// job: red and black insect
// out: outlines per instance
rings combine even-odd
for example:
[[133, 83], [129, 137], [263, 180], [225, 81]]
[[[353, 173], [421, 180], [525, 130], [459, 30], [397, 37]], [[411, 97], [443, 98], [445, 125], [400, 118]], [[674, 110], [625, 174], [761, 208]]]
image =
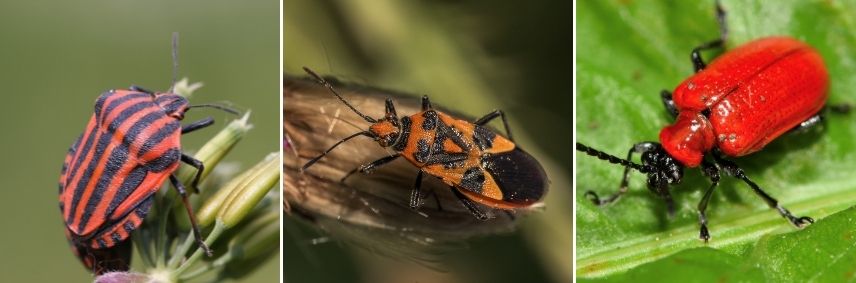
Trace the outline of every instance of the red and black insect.
[[[384, 118], [376, 119], [360, 113], [335, 90], [332, 85], [309, 69], [303, 68], [307, 73], [330, 90], [338, 99], [366, 121], [372, 124], [366, 131], [358, 132], [339, 141], [321, 154], [307, 162], [301, 169], [305, 171], [332, 150], [344, 142], [358, 136], [370, 137], [383, 147], [390, 147], [395, 153], [354, 169], [344, 176], [341, 181], [358, 171], [367, 175], [381, 166], [402, 157], [420, 169], [410, 199], [410, 208], [418, 209], [422, 195], [420, 190], [423, 174], [435, 176], [447, 184], [458, 199], [478, 219], [487, 220], [488, 216], [476, 204], [507, 210], [528, 207], [538, 202], [545, 194], [547, 187], [547, 176], [538, 161], [517, 146], [513, 141], [504, 113], [498, 109], [473, 122], [461, 120], [434, 109], [426, 95], [422, 99], [422, 111], [399, 119], [391, 98], [386, 99]], [[507, 138], [500, 135], [485, 126], [488, 122], [500, 116], [506, 129]]]
[[[659, 136], [660, 142], [640, 142], [631, 147], [625, 160], [577, 143], [576, 150], [625, 167], [625, 172], [618, 192], [605, 199], [590, 191], [585, 194], [596, 204], [601, 205], [613, 202], [626, 192], [631, 167], [647, 175], [647, 186], [652, 192], [665, 200], [670, 214], [674, 214], [674, 206], [669, 190], [669, 185], [681, 182], [684, 167], [692, 168], [699, 166], [712, 183], [698, 205], [700, 239], [706, 241], [710, 238], [705, 211], [712, 194], [719, 182], [721, 171], [743, 181], [772, 208], [798, 228], [813, 222], [811, 217], [796, 217], [745, 175], [744, 171], [725, 157], [740, 157], [757, 151], [786, 132], [804, 130], [823, 122], [822, 114], [829, 86], [828, 75], [821, 56], [809, 45], [789, 37], [768, 37], [755, 40], [731, 50], [715, 59], [709, 66], [705, 64], [700, 55], [701, 50], [723, 47], [727, 34], [724, 11], [717, 1], [716, 10], [721, 33], [720, 38], [692, 49], [691, 57], [696, 73], [678, 86], [673, 95], [665, 90], [661, 92], [663, 103], [670, 114], [677, 119], [675, 123], [662, 129]], [[641, 154], [642, 165], [630, 161], [634, 153]]]
[[170, 92], [157, 93], [133, 86], [127, 90], [110, 90], [99, 96], [95, 103], [94, 111], [83, 133], [70, 148], [64, 162], [59, 182], [59, 205], [66, 228], [66, 235], [75, 253], [87, 268], [98, 274], [115, 270], [128, 270], [131, 254], [129, 237], [132, 231], [139, 227], [151, 207], [154, 195], [166, 179], [176, 188], [187, 210], [198, 245], [210, 255], [211, 251], [203, 242], [187, 197], [186, 189], [173, 173], [178, 167], [180, 161], [195, 167], [197, 171], [191, 185], [196, 190], [204, 169], [203, 162], [181, 152], [180, 136], [212, 125], [215, 121], [210, 117], [183, 126], [179, 123], [189, 109], [195, 107], [212, 107], [232, 113], [236, 111], [215, 105], [190, 105], [184, 97]]

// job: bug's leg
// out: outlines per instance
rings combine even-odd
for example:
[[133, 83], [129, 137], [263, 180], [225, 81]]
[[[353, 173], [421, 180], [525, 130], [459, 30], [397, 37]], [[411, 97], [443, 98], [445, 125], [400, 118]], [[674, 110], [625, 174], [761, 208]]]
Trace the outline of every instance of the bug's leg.
[[379, 159], [367, 164], [361, 166], [352, 170], [343, 177], [340, 181], [340, 183], [344, 183], [347, 178], [358, 171], [364, 174], [370, 174], [379, 167], [380, 167], [400, 157], [397, 153], [396, 155], [392, 155]]
[[818, 126], [823, 123], [824, 117], [822, 113], [819, 113], [815, 115], [802, 122], [790, 130], [788, 131], [791, 133], [805, 133]]
[[211, 117], [207, 117], [203, 119], [202, 120], [196, 121], [184, 126], [182, 126], [181, 133], [184, 134], [192, 132], [212, 125], [214, 124], [214, 119]]
[[834, 113], [843, 114], [849, 113], [850, 112], [852, 107], [851, 104], [847, 103], [842, 103], [838, 104], [832, 104], [826, 105], [824, 110], [828, 110]]
[[717, 39], [703, 44], [693, 49], [691, 55], [691, 59], [696, 73], [704, 69], [706, 65], [701, 56], [700, 52], [704, 50], [723, 47], [725, 42], [727, 38], [728, 32], [727, 25], [725, 20], [726, 14], [721, 5], [719, 1], [716, 1], [715, 7], [716, 9], [716, 15], [720, 30], [720, 37]]
[[716, 154], [714, 154], [714, 158], [719, 167], [728, 174], [742, 180], [751, 187], [754, 192], [767, 203], [769, 207], [776, 209], [782, 216], [786, 218], [794, 225], [800, 228], [815, 221], [812, 218], [803, 216], [803, 217], [794, 216], [790, 211], [778, 204], [778, 201], [765, 192], [756, 184], [747, 177], [742, 169], [732, 162], [724, 159]]
[[851, 106], [848, 104], [845, 103], [841, 104], [836, 104], [826, 105], [823, 110], [805, 120], [798, 125], [788, 131], [794, 133], [804, 133], [822, 124], [825, 119], [826, 112], [829, 111], [838, 114], [845, 114], [850, 112]]
[[414, 187], [411, 193], [410, 201], [409, 205], [412, 209], [417, 210], [421, 204], [420, 205], [421, 199], [421, 187], [422, 183], [423, 171], [420, 170], [418, 174], [417, 175]]
[[181, 156], [181, 161], [197, 169], [197, 171], [191, 184], [191, 186], [194, 190], [195, 193], [199, 193], [198, 185], [204, 171], [204, 163], [186, 154], [182, 153]]
[[712, 185], [706, 190], [703, 197], [699, 203], [697, 209], [698, 207], [700, 229], [699, 238], [707, 243], [710, 238], [709, 232], [707, 226], [707, 220], [705, 211], [714, 190], [718, 185], [720, 178], [719, 169], [715, 165], [703, 160], [702, 165], [703, 174], [709, 177]]
[[673, 100], [672, 95], [669, 91], [665, 90], [661, 90], [661, 99], [663, 104], [665, 108], [672, 117], [672, 118], [676, 118], [678, 114], [677, 106], [675, 104]]
[[435, 203], [437, 206], [438, 211], [444, 211], [444, 210], [441, 204], [439, 197], [436, 192], [437, 191], [432, 190], [431, 193], [431, 194], [435, 200]]
[[[626, 166], [618, 192], [615, 193], [604, 199], [601, 199], [594, 191], [587, 191], [584, 196], [588, 198], [596, 205], [601, 206], [614, 202], [628, 190], [629, 175], [631, 167]], [[633, 153], [643, 153], [653, 149], [659, 145], [653, 142], [639, 142], [629, 149], [626, 160], [631, 160]]]
[[496, 109], [475, 121], [474, 124], [482, 126], [488, 123], [493, 119], [497, 117], [501, 117], [504, 126], [506, 131], [506, 135], [510, 141], [514, 141], [505, 115], [503, 111]]
[[458, 189], [454, 187], [450, 187], [454, 194], [469, 211], [478, 219], [483, 221], [488, 219], [488, 215], [481, 211], [474, 202], [466, 198]]
[[174, 188], [175, 187], [181, 197], [190, 219], [191, 223], [192, 230], [198, 246], [203, 249], [208, 256], [213, 256], [212, 252], [209, 248], [204, 242], [202, 238], [201, 233], [198, 226], [196, 222], [196, 218], [193, 212], [191, 205], [188, 200], [187, 193], [183, 185], [174, 175], [170, 175], [170, 181]]
[[394, 102], [392, 98], [387, 98], [385, 101], [385, 118], [392, 121], [398, 121], [398, 117], [394, 106]]
[[422, 111], [433, 109], [432, 105], [427, 95], [423, 95], [422, 100]]

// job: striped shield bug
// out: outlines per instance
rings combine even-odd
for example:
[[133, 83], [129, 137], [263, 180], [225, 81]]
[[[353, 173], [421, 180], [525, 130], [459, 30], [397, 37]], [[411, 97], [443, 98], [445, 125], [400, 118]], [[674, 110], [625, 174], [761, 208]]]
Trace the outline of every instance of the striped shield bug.
[[[204, 169], [203, 162], [181, 152], [180, 136], [213, 125], [214, 120], [210, 117], [183, 126], [179, 124], [188, 110], [195, 107], [210, 107], [237, 114], [236, 111], [217, 105], [190, 105], [187, 99], [173, 92], [152, 92], [133, 85], [130, 89], [111, 90], [103, 93], [96, 99], [94, 111], [83, 133], [71, 147], [64, 161], [59, 182], [59, 205], [66, 228], [66, 235], [73, 250], [87, 268], [97, 274], [117, 270], [128, 270], [131, 252], [129, 238], [131, 232], [139, 227], [151, 207], [154, 195], [167, 179], [178, 192], [186, 208], [197, 244], [210, 256], [212, 252], [204, 243], [187, 196], [185, 187], [174, 174], [181, 161], [197, 169], [190, 186], [196, 191]], [[177, 35], [173, 35], [173, 60], [177, 62], [176, 53]]]
[[[382, 166], [402, 157], [418, 168], [415, 185], [411, 191], [409, 205], [413, 209], [419, 209], [422, 197], [421, 188], [423, 175], [427, 174], [436, 177], [448, 185], [458, 200], [478, 219], [486, 221], [489, 217], [477, 205], [506, 210], [530, 207], [542, 199], [547, 189], [548, 181], [545, 171], [536, 159], [518, 147], [513, 141], [504, 112], [496, 110], [473, 122], [461, 120], [433, 108], [427, 96], [423, 96], [421, 112], [399, 119], [391, 98], [386, 98], [384, 118], [376, 119], [361, 113], [338, 93], [329, 82], [304, 66], [305, 71], [319, 83], [323, 85], [352, 111], [371, 124], [367, 130], [356, 133], [344, 138], [302, 166], [304, 172], [339, 145], [355, 137], [364, 136], [374, 139], [381, 147], [393, 149], [394, 153], [354, 169], [341, 178], [344, 183], [348, 177], [357, 172], [368, 174]], [[502, 118], [507, 137], [497, 134], [485, 125], [497, 117]]]

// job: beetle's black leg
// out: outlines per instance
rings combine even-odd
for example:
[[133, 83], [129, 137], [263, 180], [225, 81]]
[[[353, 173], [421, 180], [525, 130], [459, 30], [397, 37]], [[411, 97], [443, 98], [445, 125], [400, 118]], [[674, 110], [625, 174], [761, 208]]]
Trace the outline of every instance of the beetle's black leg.
[[669, 91], [665, 90], [661, 90], [661, 99], [664, 106], [670, 115], [674, 118], [676, 118], [678, 114], [677, 106], [675, 104], [673, 100], [672, 95]]
[[[628, 188], [629, 179], [629, 175], [631, 167], [626, 166], [624, 171], [623, 178], [618, 191], [605, 199], [601, 199], [595, 192], [591, 191], [587, 191], [584, 195], [588, 198], [595, 204], [600, 206], [605, 205], [611, 203], [615, 201], [622, 195], [627, 192]], [[657, 143], [651, 142], [640, 142], [631, 147], [628, 152], [626, 160], [631, 160], [633, 153], [643, 153], [658, 147]]]
[[802, 122], [798, 125], [788, 131], [794, 133], [803, 133], [807, 132], [813, 128], [823, 123], [824, 117], [822, 113], [819, 113], [815, 115]]
[[706, 68], [706, 64], [701, 57], [700, 52], [704, 50], [723, 47], [724, 43], [721, 39], [718, 39], [713, 41], [705, 43], [693, 49], [691, 55], [691, 59], [693, 63], [695, 72], [698, 72]]
[[423, 171], [422, 172], [421, 169], [417, 175], [414, 187], [411, 193], [410, 203], [409, 204], [412, 209], [417, 210], [421, 204], [421, 187], [422, 183]]
[[183, 134], [189, 133], [206, 127], [210, 126], [214, 124], [214, 119], [210, 117], [207, 117], [203, 119], [198, 121], [196, 121], [182, 127], [181, 132]]
[[726, 172], [726, 174], [730, 175], [742, 180], [751, 187], [753, 191], [767, 203], [769, 207], [774, 208], [784, 217], [788, 219], [792, 224], [800, 228], [815, 221], [809, 217], [796, 217], [789, 211], [777, 203], [779, 202], [765, 192], [756, 184], [747, 177], [742, 169], [732, 162], [724, 159], [717, 154], [713, 154], [716, 162], [722, 170]]
[[196, 222], [196, 218], [194, 214], [190, 203], [189, 203], [186, 191], [183, 185], [174, 175], [170, 175], [170, 180], [171, 184], [175, 187], [181, 197], [191, 222], [191, 225], [194, 236], [199, 247], [203, 249], [208, 256], [212, 256], [213, 254], [209, 248], [204, 242], [202, 238], [201, 233]]
[[817, 126], [822, 124], [825, 119], [826, 112], [829, 111], [838, 114], [844, 114], [849, 113], [851, 108], [850, 104], [843, 103], [841, 104], [836, 104], [826, 105], [823, 110], [812, 116], [790, 130], [788, 131], [791, 133], [804, 133]]
[[670, 193], [667, 190], [663, 192], [662, 191], [661, 196], [664, 200], [666, 205], [667, 211], [669, 218], [674, 217], [675, 213], [675, 208], [674, 201]]
[[707, 243], [710, 238], [709, 232], [707, 226], [707, 220], [705, 211], [714, 190], [718, 185], [720, 178], [719, 169], [715, 165], [703, 160], [701, 166], [702, 166], [703, 174], [709, 177], [712, 183], [710, 187], [706, 190], [704, 195], [698, 205], [699, 220], [700, 228], [699, 238]]
[[726, 14], [719, 2], [720, 1], [716, 1], [715, 7], [717, 20], [720, 28], [720, 38], [703, 44], [693, 49], [691, 55], [691, 59], [693, 63], [696, 73], [702, 70], [707, 66], [701, 57], [700, 52], [704, 50], [723, 47], [725, 42], [727, 38], [728, 33], [727, 24], [725, 20]]
[[454, 187], [450, 187], [454, 194], [469, 211], [478, 219], [483, 221], [488, 219], [487, 215], [479, 209], [475, 203], [465, 197], [458, 189]]
[[198, 185], [201, 177], [204, 171], [204, 164], [200, 161], [183, 153], [181, 155], [181, 161], [197, 169], [197, 171], [191, 185], [195, 193], [199, 193]]
[[358, 171], [364, 174], [369, 174], [373, 172], [377, 168], [397, 159], [401, 155], [395, 154], [397, 155], [392, 155], [379, 159], [367, 164], [361, 166], [352, 170], [343, 177], [340, 181], [340, 183], [344, 183], [345, 180], [351, 175]]
[[474, 122], [474, 124], [482, 126], [488, 123], [493, 119], [497, 117], [501, 117], [504, 126], [506, 131], [506, 135], [510, 141], [514, 141], [505, 115], [503, 111], [497, 109], [480, 118]]
[[828, 110], [834, 113], [844, 114], [849, 113], [852, 107], [849, 103], [842, 103], [838, 104], [832, 104], [826, 105], [824, 110]]
[[432, 105], [427, 95], [424, 95], [422, 98], [422, 111], [433, 109]]

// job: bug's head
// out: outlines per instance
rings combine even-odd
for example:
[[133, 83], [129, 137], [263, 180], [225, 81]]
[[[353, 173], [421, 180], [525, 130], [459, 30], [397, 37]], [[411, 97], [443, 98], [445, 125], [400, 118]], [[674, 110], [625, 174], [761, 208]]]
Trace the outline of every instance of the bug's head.
[[[674, 214], [674, 205], [669, 190], [669, 185], [680, 183], [682, 179], [684, 166], [664, 149], [661, 144], [654, 142], [643, 142], [635, 145], [631, 148], [627, 159], [622, 159], [579, 143], [576, 143], [576, 149], [589, 155], [608, 162], [625, 166], [628, 170], [631, 168], [647, 175], [647, 185], [650, 190], [665, 201], [670, 214]], [[633, 163], [630, 159], [630, 154], [642, 152], [641, 158], [642, 164]], [[627, 171], [625, 173], [625, 178], [621, 186], [627, 186]]]
[[386, 103], [386, 111], [384, 118], [378, 120], [370, 126], [369, 131], [374, 135], [375, 139], [381, 146], [386, 147], [393, 145], [397, 141], [401, 131], [401, 127], [391, 98], [387, 98]]
[[155, 99], [155, 103], [161, 107], [167, 115], [176, 119], [181, 120], [183, 119], [185, 113], [190, 107], [187, 99], [179, 95], [172, 93], [157, 93]]
[[684, 166], [676, 159], [667, 153], [665, 149], [659, 144], [654, 143], [651, 149], [643, 153], [641, 157], [643, 166], [654, 169], [646, 173], [648, 188], [657, 195], [665, 197], [668, 193], [668, 186], [671, 184], [676, 184], [680, 183], [682, 179]]

